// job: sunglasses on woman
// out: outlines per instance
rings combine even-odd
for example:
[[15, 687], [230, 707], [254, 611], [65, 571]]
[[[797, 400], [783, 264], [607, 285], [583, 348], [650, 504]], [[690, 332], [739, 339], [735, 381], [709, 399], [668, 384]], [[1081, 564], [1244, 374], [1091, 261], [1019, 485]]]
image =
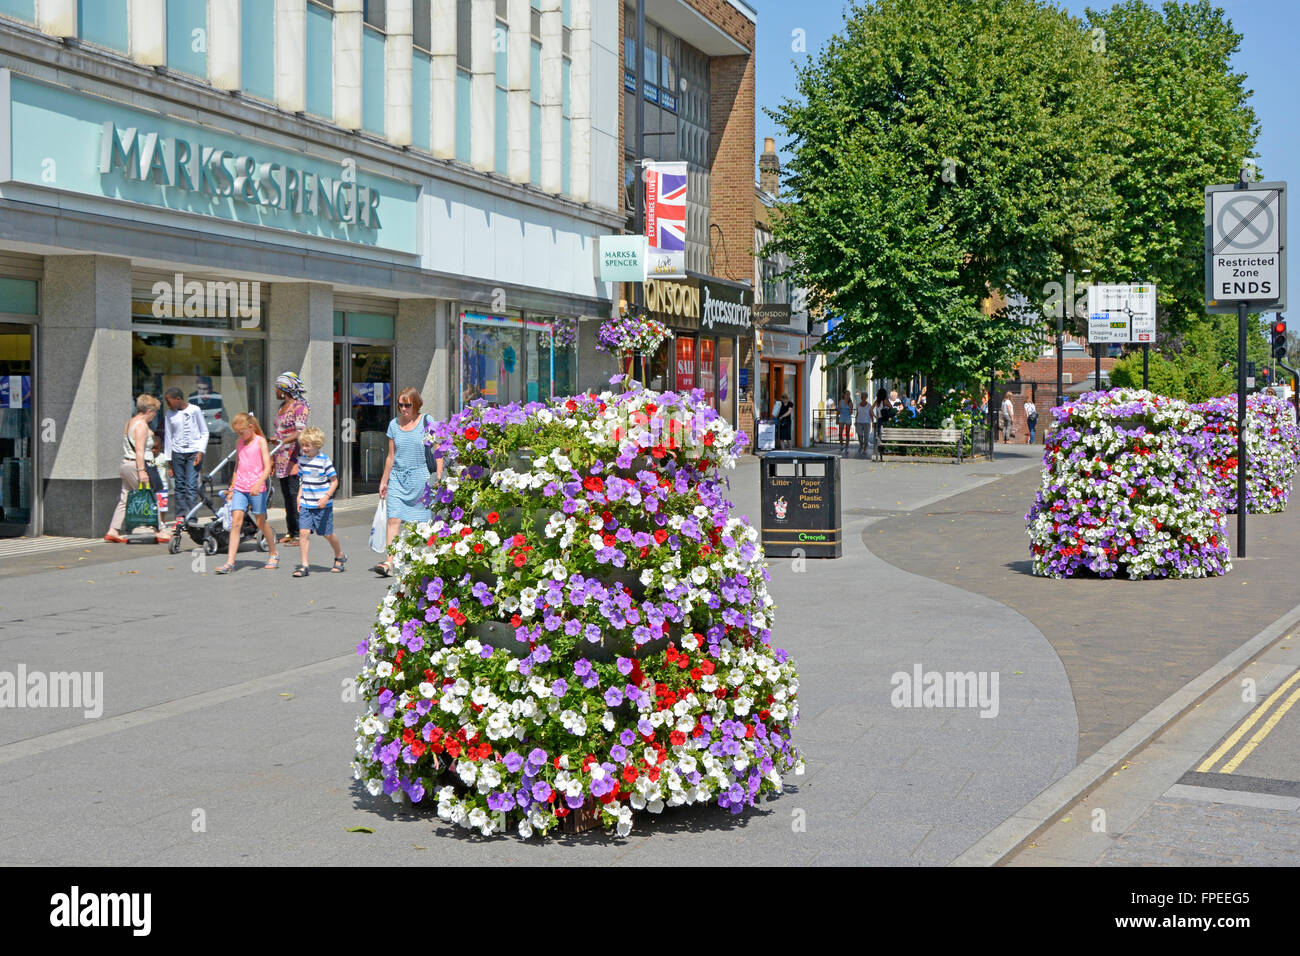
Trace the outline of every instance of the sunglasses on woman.
[[408, 408], [412, 407], [412, 403], [408, 402], [398, 402], [398, 408]]

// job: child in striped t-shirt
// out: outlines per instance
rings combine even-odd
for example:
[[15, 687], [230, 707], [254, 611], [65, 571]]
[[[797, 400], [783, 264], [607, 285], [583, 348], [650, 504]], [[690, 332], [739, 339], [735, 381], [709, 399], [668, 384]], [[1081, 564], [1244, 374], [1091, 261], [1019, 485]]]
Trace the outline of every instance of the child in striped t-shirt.
[[331, 545], [335, 556], [331, 572], [344, 572], [347, 559], [342, 552], [339, 538], [333, 531], [333, 497], [338, 485], [337, 472], [328, 456], [321, 451], [325, 435], [319, 428], [309, 427], [302, 430], [298, 437], [299, 453], [298, 465], [299, 489], [297, 505], [299, 512], [299, 545], [302, 563], [294, 570], [293, 577], [306, 577], [309, 573], [308, 555], [310, 537], [313, 533], [323, 536]]

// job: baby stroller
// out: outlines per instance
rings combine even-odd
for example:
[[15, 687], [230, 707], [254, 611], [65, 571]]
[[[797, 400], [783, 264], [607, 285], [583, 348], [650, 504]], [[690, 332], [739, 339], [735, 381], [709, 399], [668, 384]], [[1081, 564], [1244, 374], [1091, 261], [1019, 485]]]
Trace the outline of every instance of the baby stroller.
[[[231, 531], [225, 528], [219, 515], [221, 504], [216, 505], [213, 478], [239, 454], [236, 448], [200, 480], [198, 492], [199, 501], [185, 515], [178, 517], [173, 526], [171, 539], [168, 548], [170, 554], [178, 554], [182, 547], [182, 533], [188, 533], [194, 543], [202, 547], [206, 555], [215, 555], [227, 549]], [[269, 551], [269, 543], [259, 531], [256, 522], [251, 513], [245, 512], [240, 530], [240, 539], [255, 537], [258, 550], [265, 552]], [[213, 517], [209, 520], [200, 522], [196, 517], [204, 507]], [[268, 478], [268, 506], [275, 492]], [[282, 447], [281, 442], [270, 451], [272, 455]]]

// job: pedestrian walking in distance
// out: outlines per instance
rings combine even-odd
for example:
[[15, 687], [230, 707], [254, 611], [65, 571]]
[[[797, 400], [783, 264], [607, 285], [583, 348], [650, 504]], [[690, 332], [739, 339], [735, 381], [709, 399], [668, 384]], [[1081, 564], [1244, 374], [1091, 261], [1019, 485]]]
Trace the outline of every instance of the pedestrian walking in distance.
[[856, 428], [860, 455], [866, 455], [871, 438], [872, 412], [871, 404], [866, 392], [860, 392], [856, 415]]
[[1005, 396], [1000, 410], [999, 417], [1003, 435], [1003, 442], [1009, 442], [1014, 439], [1014, 408], [1009, 395]]
[[340, 541], [333, 529], [333, 498], [338, 486], [337, 471], [327, 455], [323, 454], [324, 434], [318, 427], [307, 427], [298, 436], [299, 457], [298, 462], [299, 491], [295, 504], [298, 511], [299, 546], [301, 562], [291, 576], [298, 578], [309, 575], [309, 551], [310, 537], [314, 534], [324, 537], [333, 549], [334, 557], [332, 572], [344, 572], [347, 559], [342, 551]]
[[839, 429], [841, 455], [847, 455], [851, 427], [853, 423], [853, 404], [851, 395], [848, 390], [844, 390], [841, 394], [837, 407], [837, 422]]
[[1036, 444], [1036, 427], [1038, 419], [1038, 414], [1035, 403], [1031, 399], [1026, 401], [1024, 408], [1026, 414], [1028, 434], [1027, 442], [1030, 444]]

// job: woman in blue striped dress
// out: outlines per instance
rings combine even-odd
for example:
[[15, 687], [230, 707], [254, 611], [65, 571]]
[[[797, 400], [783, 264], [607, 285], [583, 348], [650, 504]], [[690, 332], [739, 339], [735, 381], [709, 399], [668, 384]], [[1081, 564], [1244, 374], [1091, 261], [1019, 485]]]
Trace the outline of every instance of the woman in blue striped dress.
[[[386, 499], [388, 511], [387, 542], [390, 547], [404, 522], [426, 522], [431, 520], [430, 510], [421, 503], [429, 477], [425, 454], [426, 416], [421, 415], [422, 399], [417, 389], [407, 387], [398, 394], [398, 417], [392, 420], [387, 430], [388, 453], [379, 488], [379, 497]], [[383, 577], [390, 574], [390, 562], [386, 559], [372, 569]], [[437, 462], [438, 478], [442, 472], [442, 462], [440, 457]]]

